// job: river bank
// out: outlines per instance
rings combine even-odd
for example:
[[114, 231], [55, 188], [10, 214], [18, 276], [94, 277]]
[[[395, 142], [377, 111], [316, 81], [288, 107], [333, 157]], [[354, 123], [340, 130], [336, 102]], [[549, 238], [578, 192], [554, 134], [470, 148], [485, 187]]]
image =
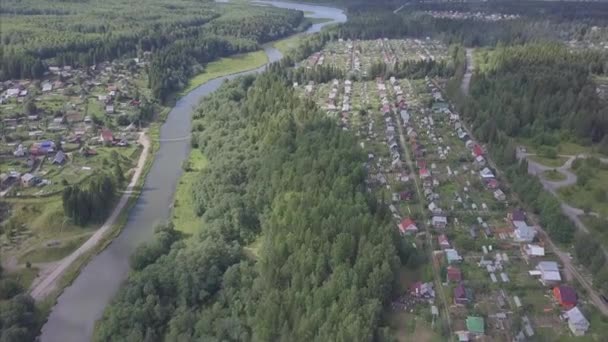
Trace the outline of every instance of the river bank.
[[[158, 150], [146, 177], [139, 197], [128, 215], [125, 226], [117, 237], [100, 253], [95, 256], [81, 271], [77, 278], [61, 294], [52, 310], [40, 336], [40, 341], [81, 341], [90, 339], [96, 321], [128, 275], [129, 269], [129, 257], [136, 247], [151, 238], [155, 226], [169, 219], [177, 183], [183, 172], [182, 165], [190, 153], [191, 112], [198, 104], [201, 98], [216, 90], [224, 81], [244, 75], [263, 71], [265, 66], [255, 69], [213, 79], [201, 85], [176, 101], [175, 105], [160, 128]], [[320, 6], [279, 2], [264, 2], [279, 7], [314, 12], [319, 18], [326, 14], [334, 21], [315, 24], [308, 29], [308, 33], [316, 32], [329, 23], [346, 21], [346, 17], [341, 10]], [[278, 50], [267, 44], [263, 47], [270, 63], [278, 60], [283, 56]]]

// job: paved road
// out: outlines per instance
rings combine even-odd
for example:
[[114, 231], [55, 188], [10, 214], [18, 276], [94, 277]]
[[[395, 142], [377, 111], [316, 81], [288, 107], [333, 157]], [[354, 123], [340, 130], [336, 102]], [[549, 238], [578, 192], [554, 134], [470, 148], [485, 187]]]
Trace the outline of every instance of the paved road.
[[141, 133], [138, 142], [144, 147], [140, 156], [131, 181], [113, 211], [111, 215], [106, 221], [87, 241], [71, 254], [60, 261], [50, 273], [44, 274], [42, 278], [38, 279], [34, 282], [30, 292], [31, 296], [36, 300], [41, 300], [57, 288], [57, 282], [61, 276], [70, 266], [75, 261], [86, 253], [93, 249], [112, 227], [131, 197], [132, 192], [141, 175], [149, 153], [150, 143], [148, 137], [145, 133]]

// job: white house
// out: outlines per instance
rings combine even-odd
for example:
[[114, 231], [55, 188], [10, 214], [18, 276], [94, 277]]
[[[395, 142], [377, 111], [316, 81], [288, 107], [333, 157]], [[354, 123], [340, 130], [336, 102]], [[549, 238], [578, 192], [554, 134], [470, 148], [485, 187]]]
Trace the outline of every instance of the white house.
[[551, 261], [542, 261], [537, 265], [536, 270], [540, 273], [534, 273], [540, 275], [540, 280], [544, 285], [548, 286], [558, 284], [561, 280], [559, 269], [557, 262]]
[[538, 245], [533, 244], [529, 244], [524, 247], [524, 251], [528, 257], [537, 257], [544, 256], [545, 252], [544, 247], [542, 247]]
[[576, 336], [583, 336], [589, 328], [590, 324], [589, 322], [578, 308], [579, 307], [574, 307], [566, 312], [565, 315], [568, 321], [568, 326], [572, 332]]

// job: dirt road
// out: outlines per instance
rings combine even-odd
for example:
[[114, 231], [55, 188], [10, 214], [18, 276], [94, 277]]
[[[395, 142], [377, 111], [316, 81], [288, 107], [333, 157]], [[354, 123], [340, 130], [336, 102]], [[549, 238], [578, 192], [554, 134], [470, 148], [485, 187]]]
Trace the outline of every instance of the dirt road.
[[33, 286], [30, 290], [31, 296], [38, 301], [43, 299], [51, 292], [56, 289], [57, 283], [61, 276], [72, 264], [76, 260], [94, 248], [112, 227], [130, 199], [133, 189], [137, 183], [141, 175], [149, 153], [150, 143], [148, 136], [144, 133], [140, 134], [138, 141], [143, 147], [142, 151], [137, 164], [132, 178], [125, 191], [110, 216], [102, 226], [82, 245], [72, 253], [57, 263], [56, 267], [49, 273], [43, 274], [42, 277], [33, 282]]
[[471, 48], [467, 48], [466, 51], [466, 70], [462, 80], [461, 86], [461, 90], [463, 94], [468, 95], [470, 86], [470, 83], [472, 75], [474, 68], [473, 53], [473, 49]]

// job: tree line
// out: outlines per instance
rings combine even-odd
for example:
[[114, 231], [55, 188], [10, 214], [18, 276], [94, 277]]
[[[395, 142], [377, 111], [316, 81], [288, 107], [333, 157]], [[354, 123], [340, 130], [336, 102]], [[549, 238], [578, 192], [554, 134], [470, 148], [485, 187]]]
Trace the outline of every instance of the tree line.
[[386, 208], [367, 196], [364, 187], [365, 171], [363, 165], [365, 157], [357, 147], [356, 139], [323, 114], [312, 101], [297, 97], [287, 76], [276, 64], [272, 70], [256, 78], [252, 76], [228, 83], [204, 101], [194, 116], [194, 143], [209, 159], [209, 166], [203, 170], [193, 191], [201, 228], [191, 236], [171, 243], [173, 234], [163, 231], [165, 243], [154, 242], [137, 253], [135, 269], [113, 303], [106, 310], [95, 334], [95, 340], [228, 340], [237, 341], [260, 340], [343, 340], [362, 341], [387, 337], [387, 329], [379, 327], [381, 310], [391, 294], [399, 261], [417, 260], [415, 251], [401, 243]]

